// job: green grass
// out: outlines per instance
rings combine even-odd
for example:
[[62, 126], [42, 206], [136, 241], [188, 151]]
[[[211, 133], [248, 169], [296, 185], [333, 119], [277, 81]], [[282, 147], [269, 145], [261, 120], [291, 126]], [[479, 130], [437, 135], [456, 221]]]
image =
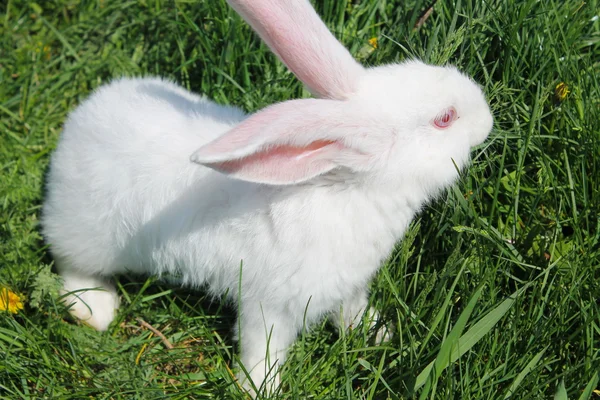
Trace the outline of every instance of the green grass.
[[[359, 328], [341, 337], [325, 322], [299, 337], [284, 370], [282, 398], [349, 399], [499, 399], [596, 398], [600, 360], [600, 10], [599, 1], [471, 0], [439, 1], [428, 20], [417, 30], [411, 29], [431, 1], [370, 0], [351, 5], [343, 1], [319, 0], [317, 9], [334, 32], [364, 64], [375, 65], [416, 56], [433, 63], [453, 62], [484, 86], [497, 121], [491, 139], [474, 152], [474, 164], [461, 181], [419, 215], [373, 283], [371, 301], [397, 329], [391, 342], [373, 347], [370, 334]], [[0, 311], [0, 398], [34, 398], [242, 398], [229, 372], [236, 353], [230, 332], [236, 314], [198, 291], [188, 291], [139, 277], [120, 277], [123, 307], [108, 333], [99, 333], [70, 321], [56, 294], [57, 283], [38, 225], [45, 169], [66, 115], [95, 88], [116, 76], [154, 74], [169, 77], [224, 104], [236, 104], [251, 112], [279, 100], [308, 96], [300, 84], [222, 1], [162, 1], [54, 0], [44, 1], [4, 0], [0, 6], [0, 283], [26, 296], [25, 308], [15, 315]], [[142, 326], [138, 317], [160, 330], [176, 348], [168, 351], [160, 338]], [[564, 81], [571, 91], [561, 103], [555, 98], [555, 86]], [[372, 36], [380, 40], [376, 50], [367, 45]]]

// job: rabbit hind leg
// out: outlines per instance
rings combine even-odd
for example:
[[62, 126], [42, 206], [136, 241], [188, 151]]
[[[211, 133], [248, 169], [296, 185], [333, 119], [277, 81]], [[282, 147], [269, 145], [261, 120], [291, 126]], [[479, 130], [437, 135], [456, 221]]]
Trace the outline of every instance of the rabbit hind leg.
[[99, 331], [105, 331], [113, 320], [119, 305], [119, 297], [115, 287], [107, 278], [95, 275], [88, 274], [79, 270], [70, 269], [59, 267], [59, 273], [63, 280], [63, 287], [60, 293], [64, 296], [62, 301], [68, 306], [70, 306], [69, 311], [71, 315], [85, 324], [90, 326]]

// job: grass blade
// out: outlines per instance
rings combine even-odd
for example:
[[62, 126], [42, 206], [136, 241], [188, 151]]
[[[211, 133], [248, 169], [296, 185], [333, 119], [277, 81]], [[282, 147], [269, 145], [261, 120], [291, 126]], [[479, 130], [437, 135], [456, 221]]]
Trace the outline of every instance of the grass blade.
[[525, 367], [517, 376], [509, 388], [504, 398], [507, 399], [511, 397], [514, 393], [517, 388], [523, 380], [535, 367], [546, 351], [548, 347], [546, 347], [535, 355], [529, 363]]
[[579, 400], [588, 400], [592, 394], [592, 393], [596, 391], [594, 390], [597, 386], [599, 378], [600, 377], [598, 373], [596, 373], [589, 382], [583, 392], [579, 398]]
[[454, 326], [443, 343], [437, 356], [430, 368], [426, 368], [417, 378], [417, 382], [415, 385], [415, 390], [420, 386], [427, 383], [420, 397], [422, 399], [426, 397], [429, 392], [431, 386], [439, 377], [444, 369], [452, 362], [452, 355], [458, 347], [459, 338], [474, 308], [476, 303], [480, 296], [484, 286], [480, 286], [475, 292]]
[[[459, 346], [454, 347], [449, 359], [449, 363], [444, 366], [444, 368], [450, 363], [454, 362], [473, 347], [481, 338], [485, 336], [508, 311], [511, 307], [517, 298], [529, 285], [525, 285], [511, 295], [476, 323], [462, 336], [458, 340]], [[440, 356], [439, 356], [423, 370], [417, 377], [414, 388], [415, 391], [425, 384], [435, 363], [437, 363]], [[467, 311], [468, 305], [463, 314]], [[438, 370], [440, 374], [442, 370]], [[457, 328], [458, 324], [453, 330]], [[434, 366], [439, 367], [439, 365]]]
[[558, 387], [557, 391], [554, 397], [554, 400], [568, 400], [568, 396], [566, 390], [564, 382], [564, 378], [560, 383]]

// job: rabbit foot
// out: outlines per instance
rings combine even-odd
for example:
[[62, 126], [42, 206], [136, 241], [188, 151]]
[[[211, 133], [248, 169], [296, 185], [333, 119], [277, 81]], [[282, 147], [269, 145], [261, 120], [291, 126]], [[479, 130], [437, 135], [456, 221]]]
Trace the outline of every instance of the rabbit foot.
[[70, 306], [69, 311], [72, 316], [95, 329], [101, 331], [105, 331], [114, 318], [119, 305], [119, 298], [114, 286], [105, 279], [98, 277], [85, 275], [68, 271], [70, 272], [60, 272], [64, 282], [61, 294], [65, 296], [63, 300], [66, 305]]

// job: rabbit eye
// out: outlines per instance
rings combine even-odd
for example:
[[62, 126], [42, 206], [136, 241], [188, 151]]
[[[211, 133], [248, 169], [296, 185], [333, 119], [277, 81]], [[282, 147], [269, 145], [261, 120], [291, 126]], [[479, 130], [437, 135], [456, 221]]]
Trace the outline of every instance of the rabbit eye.
[[432, 122], [435, 127], [440, 129], [444, 129], [450, 126], [458, 117], [455, 107], [449, 107], [441, 112], [434, 118]]

